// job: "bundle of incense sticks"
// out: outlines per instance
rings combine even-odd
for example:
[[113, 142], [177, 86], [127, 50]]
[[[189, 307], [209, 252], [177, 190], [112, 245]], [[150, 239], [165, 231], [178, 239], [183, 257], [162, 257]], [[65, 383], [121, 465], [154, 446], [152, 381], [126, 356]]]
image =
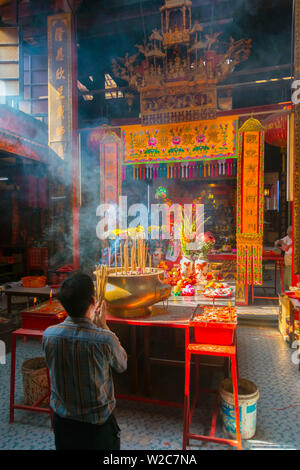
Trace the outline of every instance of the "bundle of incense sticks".
[[[127, 238], [124, 243], [120, 242], [120, 268], [119, 272], [123, 273], [128, 274], [128, 272], [133, 273], [140, 272], [145, 274], [148, 257], [149, 259], [149, 266], [151, 269], [151, 256], [149, 252], [149, 247], [144, 239], [133, 239], [130, 250], [129, 247], [129, 242]], [[118, 274], [118, 260], [117, 251], [115, 245], [115, 273]], [[111, 252], [109, 250], [109, 264], [108, 268], [110, 269]]]
[[101, 302], [104, 298], [106, 288], [107, 280], [107, 275], [108, 273], [107, 266], [101, 265], [96, 267], [96, 269], [94, 273], [96, 276], [96, 297], [97, 301]]
[[135, 271], [136, 267], [136, 243], [135, 238], [132, 242], [131, 251], [131, 270], [134, 271]]

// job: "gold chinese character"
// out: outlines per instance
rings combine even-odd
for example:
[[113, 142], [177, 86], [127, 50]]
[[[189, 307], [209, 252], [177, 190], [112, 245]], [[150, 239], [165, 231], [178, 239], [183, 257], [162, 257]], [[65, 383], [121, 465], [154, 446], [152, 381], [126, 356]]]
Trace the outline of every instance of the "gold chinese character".
[[63, 120], [64, 120], [64, 107], [63, 105], [59, 105], [57, 109], [57, 118]]
[[247, 209], [245, 212], [247, 216], [257, 216], [257, 212], [256, 211], [251, 209]]
[[63, 87], [62, 85], [56, 90], [57, 92], [57, 97], [56, 99], [58, 100], [66, 98], [63, 95]]
[[250, 179], [246, 181], [246, 186], [249, 187], [256, 187], [257, 184], [255, 180], [251, 179]]
[[250, 202], [254, 203], [256, 200], [256, 196], [249, 195], [247, 196], [246, 197], [246, 202]]
[[250, 165], [246, 165], [245, 168], [247, 170], [250, 172], [254, 172], [257, 168], [257, 165], [249, 164]]
[[56, 129], [56, 136], [57, 138], [61, 138], [65, 133], [65, 129], [64, 126], [58, 126]]
[[59, 67], [56, 71], [56, 79], [58, 80], [65, 79], [64, 70], [62, 67]]
[[253, 157], [257, 155], [257, 151], [256, 150], [252, 150], [250, 149], [245, 152], [245, 157]]
[[65, 31], [62, 27], [58, 27], [57, 29], [56, 27], [55, 34], [55, 41], [60, 42], [63, 40], [63, 34]]
[[56, 61], [63, 61], [64, 59], [63, 48], [61, 47], [57, 50]]
[[258, 136], [254, 134], [247, 134], [245, 138], [247, 143], [255, 143], [257, 142], [257, 138]]

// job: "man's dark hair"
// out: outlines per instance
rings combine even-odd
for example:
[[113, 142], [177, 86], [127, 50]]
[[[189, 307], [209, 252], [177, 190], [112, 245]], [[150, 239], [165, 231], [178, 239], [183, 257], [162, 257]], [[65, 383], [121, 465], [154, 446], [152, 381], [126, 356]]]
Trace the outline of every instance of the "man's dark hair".
[[64, 280], [60, 288], [59, 292], [58, 297], [62, 305], [70, 317], [84, 317], [88, 309], [92, 302], [92, 298], [95, 291], [93, 282], [90, 276], [86, 274], [81, 272], [77, 272]]

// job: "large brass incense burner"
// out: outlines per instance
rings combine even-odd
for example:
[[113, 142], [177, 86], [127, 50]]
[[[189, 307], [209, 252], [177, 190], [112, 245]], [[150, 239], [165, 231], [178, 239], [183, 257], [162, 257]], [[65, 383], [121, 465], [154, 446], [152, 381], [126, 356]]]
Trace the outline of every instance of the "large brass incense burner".
[[143, 273], [136, 271], [132, 271], [122, 272], [121, 268], [110, 268], [108, 275], [105, 296], [110, 314], [119, 317], [140, 317], [148, 315], [151, 311], [151, 306], [160, 301], [165, 300], [171, 295], [171, 286], [163, 284], [164, 274], [163, 270], [149, 267], [145, 267]]

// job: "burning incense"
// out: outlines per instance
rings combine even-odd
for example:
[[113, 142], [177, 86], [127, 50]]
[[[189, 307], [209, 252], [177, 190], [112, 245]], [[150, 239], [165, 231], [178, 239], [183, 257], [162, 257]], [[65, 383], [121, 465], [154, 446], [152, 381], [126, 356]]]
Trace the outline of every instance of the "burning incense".
[[115, 272], [117, 275], [117, 240], [115, 243]]
[[107, 266], [101, 265], [102, 266], [97, 266], [95, 271], [94, 273], [96, 276], [96, 297], [97, 301], [101, 302], [104, 298], [106, 288], [107, 280]]
[[132, 241], [131, 250], [131, 271], [135, 270], [134, 269], [134, 259], [132, 258], [134, 258], [133, 254], [134, 256], [134, 246]]
[[[122, 245], [120, 242], [120, 258], [121, 270], [121, 274], [123, 271], [123, 264], [122, 249]], [[125, 265], [125, 246], [124, 249], [124, 267], [126, 270]]]
[[109, 246], [108, 253], [108, 267], [110, 270], [111, 258], [111, 249]]
[[136, 270], [136, 253], [137, 249], [136, 245], [136, 241], [134, 238], [134, 246], [133, 244], [134, 248], [134, 262], [133, 269]]
[[124, 247], [124, 258], [125, 268], [125, 272], [127, 275], [129, 262], [128, 257], [128, 240], [126, 240]]

